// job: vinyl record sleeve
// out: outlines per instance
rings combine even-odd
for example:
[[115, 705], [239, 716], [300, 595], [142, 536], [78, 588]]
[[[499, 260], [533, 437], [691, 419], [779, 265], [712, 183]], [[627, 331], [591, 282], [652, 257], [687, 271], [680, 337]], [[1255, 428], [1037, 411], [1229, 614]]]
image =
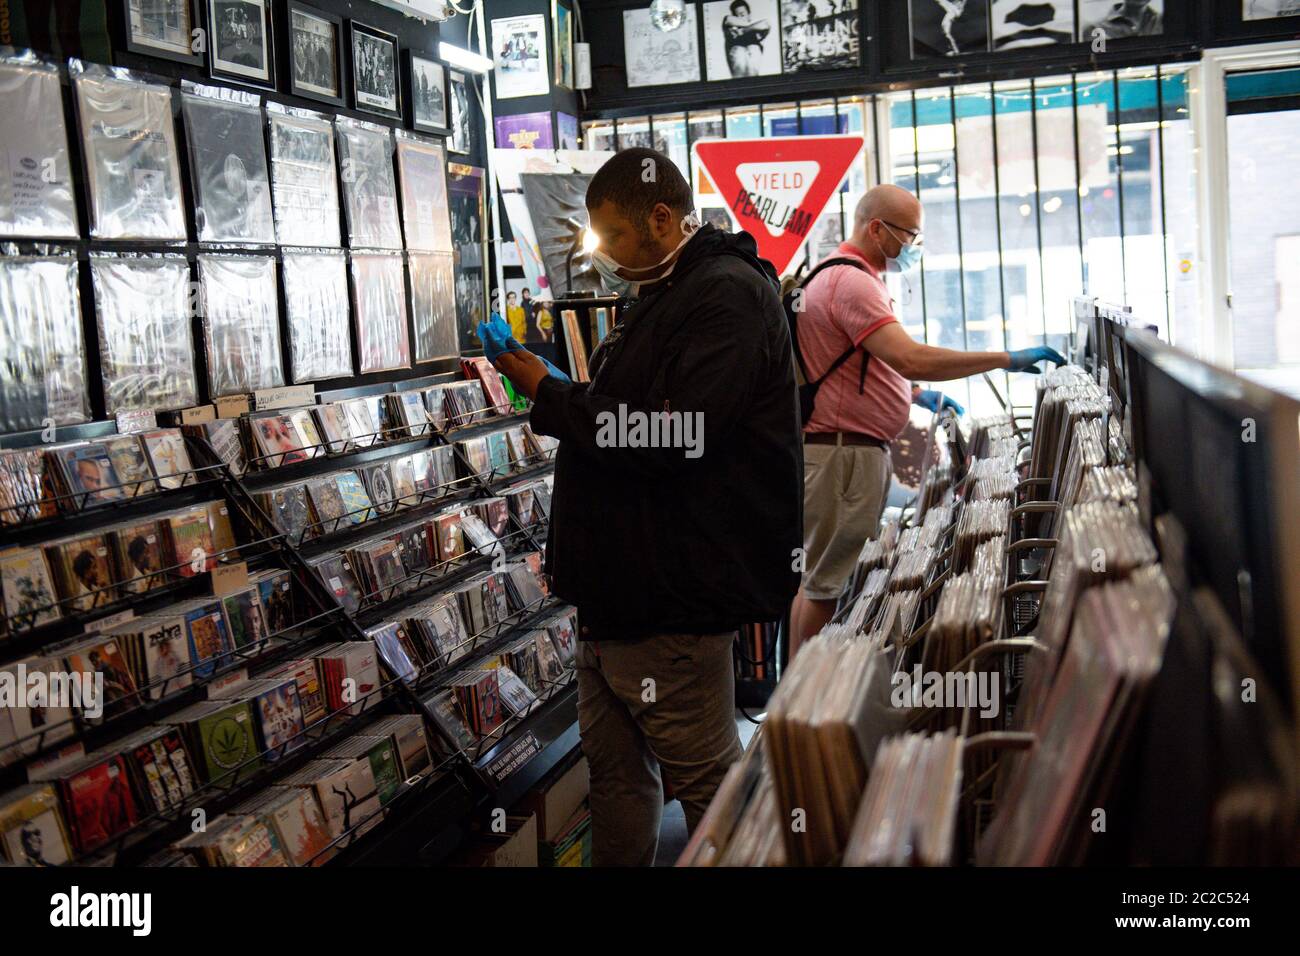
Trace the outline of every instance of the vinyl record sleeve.
[[337, 247], [341, 245], [340, 215], [337, 166], [335, 156], [334, 131], [327, 117], [315, 112], [284, 107], [278, 104], [266, 104], [271, 144], [271, 172], [276, 230], [280, 244]]
[[249, 392], [284, 385], [279, 332], [276, 263], [272, 257], [211, 254], [198, 256], [199, 279], [203, 298], [205, 343], [207, 352], [210, 394], [215, 397]]
[[345, 253], [325, 249], [286, 249], [282, 257], [290, 344], [292, 380], [298, 383], [353, 375], [353, 358], [350, 329], [350, 312]]
[[0, 236], [77, 239], [80, 234], [72, 183], [70, 162], [59, 71], [55, 65], [42, 62], [28, 51], [21, 54], [0, 55], [0, 101], [6, 105], [0, 112], [0, 211]]
[[170, 409], [194, 405], [197, 401], [190, 314], [190, 271], [185, 257], [176, 255], [142, 256], [90, 255], [106, 412]]
[[352, 256], [353, 297], [358, 330], [359, 364], [362, 373], [410, 367], [411, 363], [402, 257], [394, 253], [357, 253]]
[[454, 249], [452, 242], [446, 180], [446, 153], [439, 142], [398, 130], [396, 134], [396, 152], [401, 183], [403, 223], [407, 249], [418, 251], [452, 253]]
[[415, 331], [415, 362], [420, 363], [459, 356], [460, 350], [456, 311], [454, 257], [450, 254], [409, 253], [408, 258], [412, 314]]
[[276, 242], [259, 97], [252, 93], [185, 83], [182, 104], [195, 196], [195, 219], [199, 242], [224, 242], [271, 245]]
[[187, 239], [170, 88], [134, 79], [128, 71], [74, 61], [68, 64], [74, 85], [90, 198], [91, 236], [100, 239], [183, 241]]
[[337, 117], [336, 128], [350, 243], [351, 248], [365, 247], [399, 249], [403, 247], [392, 158], [392, 135], [387, 127], [344, 117]]
[[90, 414], [85, 375], [85, 352], [82, 335], [77, 261], [70, 257], [17, 257], [0, 259], [0, 433], [42, 428], [48, 418], [61, 425], [88, 421]]

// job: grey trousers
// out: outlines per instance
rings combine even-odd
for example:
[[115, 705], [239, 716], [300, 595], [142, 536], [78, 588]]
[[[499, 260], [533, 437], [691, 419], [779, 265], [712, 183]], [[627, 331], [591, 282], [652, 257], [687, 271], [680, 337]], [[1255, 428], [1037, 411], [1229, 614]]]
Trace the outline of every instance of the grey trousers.
[[592, 861], [594, 866], [652, 866], [656, 854], [663, 804], [660, 767], [683, 807], [689, 831], [694, 831], [730, 765], [743, 753], [735, 723], [735, 692], [731, 650], [733, 633], [703, 635], [661, 634], [633, 641], [581, 642], [576, 655], [579, 723], [583, 750], [590, 767], [590, 802], [592, 817]]

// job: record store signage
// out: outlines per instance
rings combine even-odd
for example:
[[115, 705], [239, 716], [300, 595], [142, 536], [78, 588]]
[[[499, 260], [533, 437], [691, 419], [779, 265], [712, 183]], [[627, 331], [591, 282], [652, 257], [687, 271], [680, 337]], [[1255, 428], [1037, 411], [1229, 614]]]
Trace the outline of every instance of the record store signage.
[[780, 275], [785, 273], [808, 239], [817, 220], [862, 150], [864, 139], [862, 135], [829, 135], [731, 139], [701, 140], [692, 145], [696, 161], [723, 199], [736, 228], [745, 230], [756, 240], [760, 257], [770, 260]]

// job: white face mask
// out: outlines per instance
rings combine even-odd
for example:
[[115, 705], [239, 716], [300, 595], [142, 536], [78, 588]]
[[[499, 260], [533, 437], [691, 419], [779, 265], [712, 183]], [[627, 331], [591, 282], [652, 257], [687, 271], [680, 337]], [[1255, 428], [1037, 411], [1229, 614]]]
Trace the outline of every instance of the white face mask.
[[[635, 297], [641, 285], [666, 278], [672, 271], [680, 251], [701, 227], [701, 222], [697, 214], [693, 210], [679, 223], [683, 237], [676, 247], [657, 263], [649, 267], [635, 268], [622, 266], [610, 256], [597, 248], [591, 254], [592, 264], [609, 291], [620, 296]], [[636, 280], [620, 276], [619, 271], [636, 274], [652, 273], [662, 268], [666, 264], [671, 264], [662, 274], [648, 280]]]

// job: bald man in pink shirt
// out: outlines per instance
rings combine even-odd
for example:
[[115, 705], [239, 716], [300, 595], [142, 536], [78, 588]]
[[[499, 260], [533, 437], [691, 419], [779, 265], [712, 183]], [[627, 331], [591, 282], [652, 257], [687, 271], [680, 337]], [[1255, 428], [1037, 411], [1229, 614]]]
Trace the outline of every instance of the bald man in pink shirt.
[[[853, 235], [839, 246], [834, 258], [849, 261], [822, 269], [805, 284], [797, 324], [799, 346], [809, 381], [826, 376], [818, 389], [813, 413], [805, 427], [804, 575], [792, 609], [791, 659], [803, 641], [820, 631], [830, 619], [864, 542], [876, 535], [892, 475], [889, 445], [905, 427], [914, 393], [909, 380], [948, 381], [996, 369], [1037, 372], [1036, 361], [1065, 362], [1050, 348], [1041, 347], [1012, 352], [964, 352], [915, 342], [899, 324], [883, 275], [887, 271], [906, 271], [921, 260], [923, 208], [916, 196], [894, 185], [880, 185], [869, 191], [856, 206]], [[836, 360], [849, 357], [827, 375]]]

